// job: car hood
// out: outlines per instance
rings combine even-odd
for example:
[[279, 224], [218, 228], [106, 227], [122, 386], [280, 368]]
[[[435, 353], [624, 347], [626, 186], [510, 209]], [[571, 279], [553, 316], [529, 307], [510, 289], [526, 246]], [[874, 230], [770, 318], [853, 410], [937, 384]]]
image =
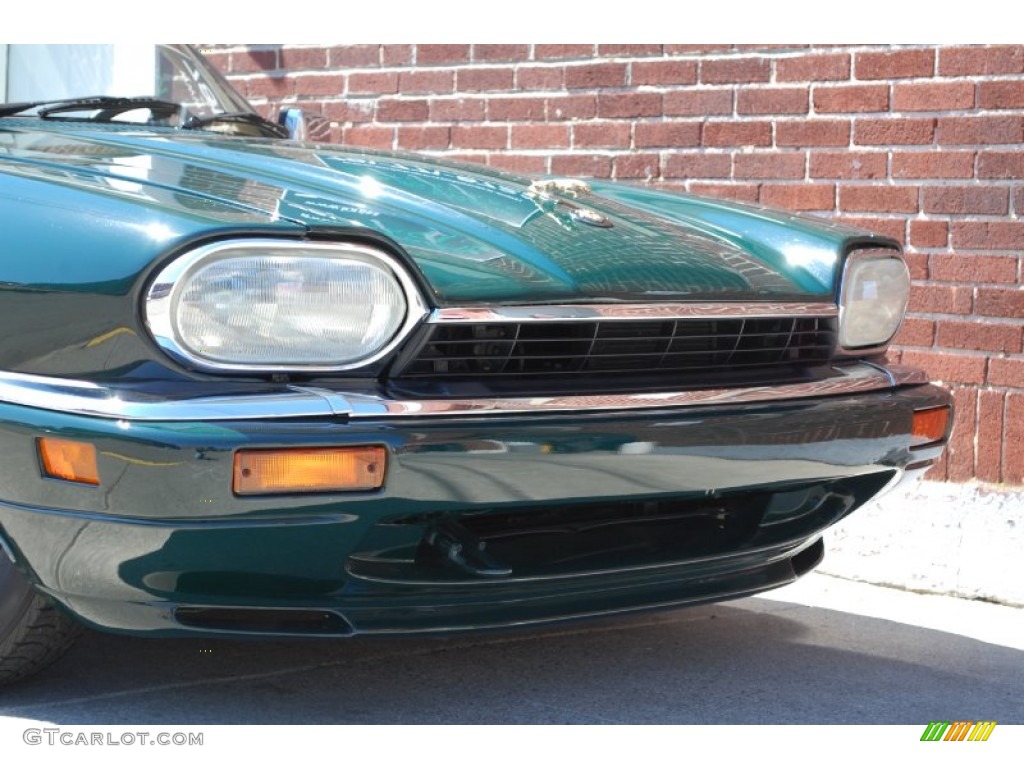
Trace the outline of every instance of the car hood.
[[[824, 222], [756, 208], [606, 182], [593, 182], [578, 195], [538, 195], [531, 187], [532, 179], [436, 158], [280, 141], [149, 130], [126, 126], [48, 125], [35, 119], [0, 124], [0, 170], [63, 186], [63, 194], [88, 198], [93, 210], [123, 217], [126, 203], [143, 207], [150, 223], [163, 215], [171, 241], [195, 238], [205, 230], [230, 227], [341, 237], [371, 237], [385, 240], [420, 272], [438, 305], [486, 301], [509, 302], [701, 300], [751, 301], [819, 299], [835, 294], [837, 265], [844, 250], [859, 244], [891, 241]], [[157, 254], [149, 252], [137, 267], [140, 276]], [[584, 216], [573, 216], [573, 208], [587, 209]], [[181, 243], [166, 242], [168, 251]]]

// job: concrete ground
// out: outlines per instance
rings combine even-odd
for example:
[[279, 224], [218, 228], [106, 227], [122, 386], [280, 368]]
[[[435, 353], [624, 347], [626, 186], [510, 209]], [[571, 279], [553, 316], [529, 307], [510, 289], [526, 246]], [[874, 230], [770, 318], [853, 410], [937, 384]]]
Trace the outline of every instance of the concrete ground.
[[963, 484], [922, 482], [905, 492], [895, 492], [855, 512], [826, 535], [827, 555], [819, 571], [850, 579], [920, 591], [987, 600], [1024, 607], [1024, 490]]
[[1001, 724], [1024, 723], [1024, 609], [940, 596], [916, 594], [812, 574], [799, 583], [761, 596], [722, 604], [567, 626], [549, 630], [438, 639], [360, 639], [332, 642], [239, 642], [135, 639], [89, 633], [59, 665], [29, 683], [0, 692], [0, 725], [64, 724], [459, 723], [797, 723], [924, 724], [937, 719], [995, 720]]

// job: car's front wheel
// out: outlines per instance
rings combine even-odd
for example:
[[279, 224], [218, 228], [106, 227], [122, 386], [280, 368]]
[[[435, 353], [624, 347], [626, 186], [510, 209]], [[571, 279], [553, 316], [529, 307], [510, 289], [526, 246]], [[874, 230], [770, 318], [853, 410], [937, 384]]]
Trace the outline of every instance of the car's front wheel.
[[25, 678], [47, 667], [61, 657], [70, 647], [81, 631], [81, 626], [64, 615], [52, 603], [29, 584], [4, 551], [0, 548], [0, 686]]

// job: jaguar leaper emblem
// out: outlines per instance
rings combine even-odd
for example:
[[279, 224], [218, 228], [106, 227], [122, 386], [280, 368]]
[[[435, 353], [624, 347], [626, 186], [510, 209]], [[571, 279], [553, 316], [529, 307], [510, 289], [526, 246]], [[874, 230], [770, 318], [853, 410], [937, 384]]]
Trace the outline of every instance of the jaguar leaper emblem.
[[551, 197], [553, 193], [574, 197], [580, 197], [592, 193], [589, 185], [582, 179], [547, 179], [534, 181], [529, 188], [529, 194], [542, 197]]
[[612, 222], [602, 214], [592, 209], [580, 206], [563, 198], [567, 197], [578, 198], [591, 194], [591, 187], [585, 182], [578, 179], [547, 179], [534, 181], [529, 187], [527, 192], [541, 208], [558, 219], [566, 216], [570, 221], [608, 229], [613, 226]]

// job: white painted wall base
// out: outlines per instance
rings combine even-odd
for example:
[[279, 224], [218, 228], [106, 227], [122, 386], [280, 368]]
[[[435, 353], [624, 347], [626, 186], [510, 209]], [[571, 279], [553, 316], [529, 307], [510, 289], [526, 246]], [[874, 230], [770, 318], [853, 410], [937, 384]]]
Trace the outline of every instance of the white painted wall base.
[[917, 591], [988, 600], [1024, 607], [1024, 491], [960, 484], [922, 482], [905, 492], [895, 492], [856, 512], [825, 535], [826, 557], [818, 570], [834, 576]]

